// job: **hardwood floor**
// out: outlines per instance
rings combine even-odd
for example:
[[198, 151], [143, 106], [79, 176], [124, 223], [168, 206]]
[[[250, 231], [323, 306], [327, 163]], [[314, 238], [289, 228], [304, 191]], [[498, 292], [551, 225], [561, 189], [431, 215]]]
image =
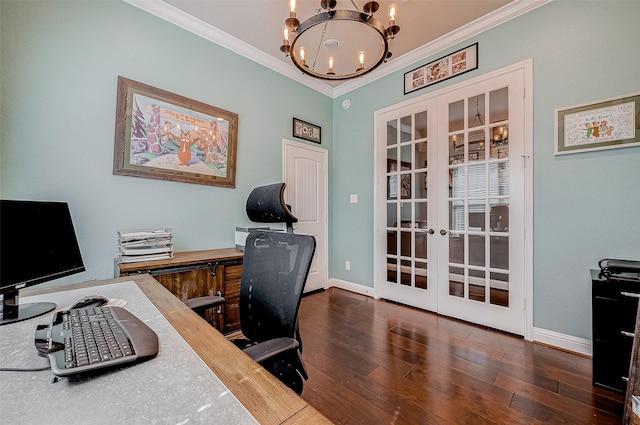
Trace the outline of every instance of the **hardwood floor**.
[[300, 312], [300, 327], [304, 345], [303, 357], [309, 374], [302, 396], [305, 400], [336, 424], [621, 424], [623, 411], [623, 396], [593, 387], [591, 381], [591, 359], [526, 341], [521, 338], [408, 307], [375, 299], [335, 288], [303, 297]]

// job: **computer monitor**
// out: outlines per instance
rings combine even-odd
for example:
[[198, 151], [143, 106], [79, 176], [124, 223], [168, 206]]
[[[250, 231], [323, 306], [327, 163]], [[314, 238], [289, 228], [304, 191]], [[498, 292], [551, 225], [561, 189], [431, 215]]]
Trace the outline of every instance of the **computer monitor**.
[[85, 269], [76, 236], [68, 204], [63, 202], [0, 200], [0, 293], [3, 297], [0, 325], [16, 322], [44, 314], [56, 308], [56, 303], [44, 302], [20, 304], [18, 295], [20, 289], [84, 271]]

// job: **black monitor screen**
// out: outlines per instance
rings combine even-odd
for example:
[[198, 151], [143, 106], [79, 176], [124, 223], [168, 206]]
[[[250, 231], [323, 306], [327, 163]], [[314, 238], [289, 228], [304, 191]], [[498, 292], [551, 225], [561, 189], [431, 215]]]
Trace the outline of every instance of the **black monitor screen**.
[[75, 233], [68, 204], [63, 202], [0, 200], [0, 293], [4, 295], [6, 308], [7, 296], [16, 296], [19, 289], [83, 271], [85, 270]]

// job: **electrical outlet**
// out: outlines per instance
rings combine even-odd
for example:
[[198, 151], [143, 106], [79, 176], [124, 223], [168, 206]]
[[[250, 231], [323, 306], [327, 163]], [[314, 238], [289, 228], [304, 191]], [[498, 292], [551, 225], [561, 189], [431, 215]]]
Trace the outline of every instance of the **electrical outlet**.
[[350, 261], [345, 261], [345, 270], [349, 271], [351, 266]]

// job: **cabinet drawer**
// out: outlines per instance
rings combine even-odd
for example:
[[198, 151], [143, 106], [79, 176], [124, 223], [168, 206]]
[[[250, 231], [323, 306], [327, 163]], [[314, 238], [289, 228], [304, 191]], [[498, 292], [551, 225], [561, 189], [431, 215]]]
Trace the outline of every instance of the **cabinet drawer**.
[[593, 349], [593, 382], [598, 385], [606, 387], [622, 393], [626, 392], [627, 380], [624, 378], [628, 378], [633, 339], [629, 338], [624, 342], [619, 342], [613, 343], [606, 341], [595, 341]]
[[[635, 328], [635, 324], [638, 299], [631, 297], [627, 297], [620, 295], [620, 290], [616, 293], [610, 294], [594, 294], [593, 301], [593, 323], [594, 337], [604, 337], [605, 334], [618, 334], [622, 331], [633, 333]], [[617, 295], [617, 298], [612, 297]]]

